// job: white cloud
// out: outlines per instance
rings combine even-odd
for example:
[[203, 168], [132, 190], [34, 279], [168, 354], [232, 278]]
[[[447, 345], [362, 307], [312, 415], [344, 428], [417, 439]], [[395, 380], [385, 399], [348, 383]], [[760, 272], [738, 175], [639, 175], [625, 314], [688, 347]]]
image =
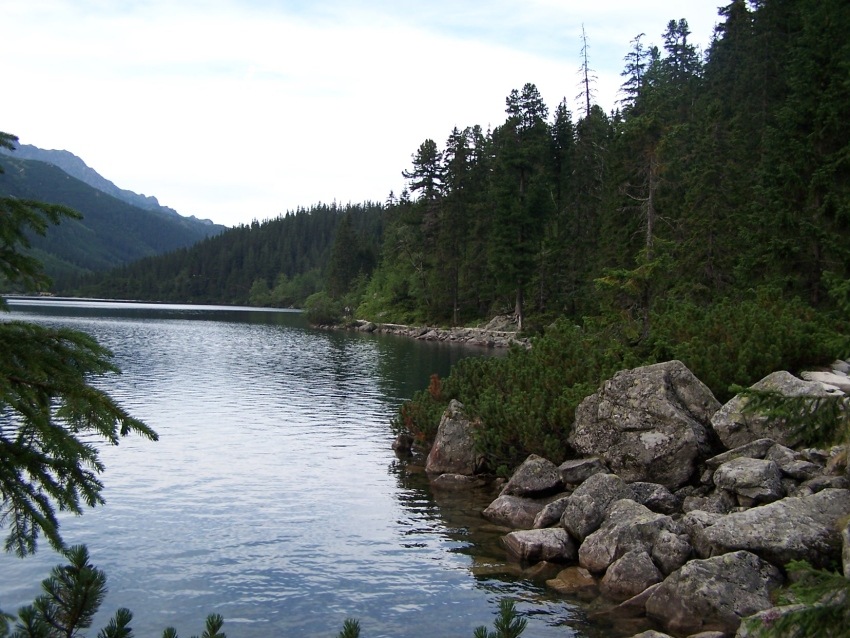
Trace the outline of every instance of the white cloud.
[[[4, 73], [8, 93], [15, 91], [0, 127], [39, 147], [69, 149], [121, 187], [153, 195], [179, 211], [230, 224], [265, 218], [319, 201], [381, 199], [402, 187], [400, 173], [421, 141], [430, 136], [442, 145], [453, 126], [496, 126], [504, 120], [504, 96], [526, 82], [535, 82], [552, 110], [564, 95], [571, 99], [578, 91], [578, 31], [586, 23], [601, 104], [611, 108], [628, 42], [641, 30], [655, 43], [671, 15], [663, 2], [628, 3], [616, 0], [584, 4], [547, 1], [485, 3], [289, 3], [218, 1], [202, 2], [152, 0], [132, 3], [64, 0], [6, 0], [0, 57], [14, 61]], [[696, 38], [706, 42], [716, 13], [711, 4], [700, 0], [699, 21], [686, 14]]]

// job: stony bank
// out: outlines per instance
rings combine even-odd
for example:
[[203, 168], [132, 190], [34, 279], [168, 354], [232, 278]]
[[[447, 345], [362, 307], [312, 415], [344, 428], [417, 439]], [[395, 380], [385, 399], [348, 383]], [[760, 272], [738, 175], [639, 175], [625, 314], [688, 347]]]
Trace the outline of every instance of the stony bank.
[[[752, 636], [749, 617], [776, 618], [795, 608], [775, 606], [779, 590], [788, 583], [787, 563], [802, 559], [819, 568], [839, 567], [850, 578], [850, 483], [846, 445], [825, 450], [801, 447], [798, 432], [782, 419], [771, 419], [743, 410], [750, 397], [740, 394], [724, 405], [679, 360], [619, 372], [580, 404], [569, 442], [578, 456], [559, 465], [532, 454], [514, 473], [482, 515], [504, 529], [503, 543], [507, 552], [539, 574], [546, 567], [553, 575], [546, 584], [561, 593], [602, 601], [600, 613], [611, 618], [637, 618], [637, 627], [653, 627], [635, 636], [659, 638], [664, 636], [712, 638]], [[475, 489], [488, 483], [473, 441], [474, 424], [458, 401], [452, 401], [444, 414], [425, 466], [435, 490]], [[800, 374], [802, 378], [776, 371], [752, 387], [757, 390], [773, 391], [787, 397], [842, 398], [850, 391], [849, 365], [836, 361], [831, 370]]]

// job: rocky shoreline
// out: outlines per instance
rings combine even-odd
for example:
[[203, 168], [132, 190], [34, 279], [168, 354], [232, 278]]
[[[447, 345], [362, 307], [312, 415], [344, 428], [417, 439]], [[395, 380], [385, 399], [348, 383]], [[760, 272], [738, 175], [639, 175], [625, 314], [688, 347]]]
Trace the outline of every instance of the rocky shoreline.
[[[805, 560], [816, 567], [843, 565], [844, 575], [850, 577], [850, 475], [847, 445], [824, 450], [800, 447], [798, 434], [787, 424], [744, 411], [748, 398], [739, 394], [722, 407], [711, 393], [681, 362], [672, 361], [618, 373], [579, 405], [569, 442], [578, 456], [559, 465], [532, 454], [517, 470], [482, 514], [490, 523], [504, 527], [503, 544], [508, 555], [528, 566], [533, 573], [550, 572], [547, 586], [565, 595], [596, 599], [603, 618], [634, 619], [641, 638], [685, 637], [724, 638], [751, 636], [748, 617], [777, 618], [792, 608], [774, 606], [776, 593], [789, 581], [784, 567], [791, 560]], [[470, 489], [487, 484], [472, 439], [473, 426], [459, 402], [453, 401], [444, 414], [425, 466], [434, 489]], [[845, 399], [850, 386], [847, 363], [837, 361], [832, 370], [803, 374], [801, 379], [786, 372], [773, 373], [752, 387], [794, 397]]]
[[528, 339], [518, 337], [516, 326], [509, 317], [496, 317], [485, 325], [476, 327], [461, 327], [445, 328], [422, 326], [412, 326], [390, 323], [378, 323], [362, 320], [355, 321], [349, 328], [361, 332], [383, 334], [391, 334], [424, 341], [455, 343], [488, 348], [507, 348], [513, 345], [530, 346]]

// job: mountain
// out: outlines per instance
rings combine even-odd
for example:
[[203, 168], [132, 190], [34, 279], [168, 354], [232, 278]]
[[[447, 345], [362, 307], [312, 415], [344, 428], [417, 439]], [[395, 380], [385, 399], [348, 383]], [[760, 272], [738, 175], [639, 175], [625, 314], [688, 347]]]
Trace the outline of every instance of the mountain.
[[[141, 209], [166, 213], [174, 216], [183, 217], [172, 208], [160, 205], [156, 197], [136, 193], [132, 191], [120, 188], [87, 165], [81, 158], [66, 150], [45, 150], [31, 145], [21, 144], [16, 147], [14, 152], [0, 147], [0, 153], [20, 159], [42, 161], [56, 166], [71, 176], [76, 178], [94, 188]], [[211, 220], [201, 220], [192, 216], [187, 219], [197, 219], [201, 224], [214, 225]]]
[[0, 195], [67, 205], [84, 215], [82, 220], [66, 220], [58, 226], [49, 229], [46, 237], [35, 237], [32, 242], [34, 253], [45, 265], [45, 270], [57, 283], [69, 277], [91, 272], [102, 271], [146, 257], [161, 254], [192, 245], [222, 231], [224, 227], [194, 218], [183, 217], [164, 207], [144, 209], [100, 190], [69, 174], [53, 163], [19, 158], [8, 154], [0, 155], [0, 164], [6, 173], [0, 175]]

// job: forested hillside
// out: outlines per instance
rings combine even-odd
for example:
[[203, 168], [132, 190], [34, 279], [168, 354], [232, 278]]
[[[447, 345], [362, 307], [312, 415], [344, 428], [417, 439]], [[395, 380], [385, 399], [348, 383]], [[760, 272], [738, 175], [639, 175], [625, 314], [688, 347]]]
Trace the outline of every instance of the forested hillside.
[[818, 306], [828, 303], [828, 291], [846, 278], [850, 254], [850, 48], [850, 12], [842, 2], [808, 0], [747, 3], [742, 0], [723, 7], [715, 39], [705, 57], [691, 45], [686, 20], [670, 21], [658, 48], [641, 35], [633, 39], [623, 70], [622, 103], [609, 115], [592, 103], [592, 83], [577, 118], [564, 102], [549, 109], [532, 83], [507, 96], [506, 121], [488, 133], [476, 126], [451, 131], [443, 145], [426, 139], [415, 153], [408, 175], [414, 201], [402, 200], [390, 209], [381, 265], [371, 281], [362, 308], [364, 314], [414, 322], [463, 322], [511, 309], [521, 319], [596, 314], [605, 303], [647, 324], [652, 307], [676, 299], [704, 303], [766, 284]]
[[[148, 258], [114, 270], [104, 276], [89, 277], [72, 284], [71, 292], [87, 296], [179, 302], [269, 305], [284, 307], [303, 305], [305, 299], [325, 286], [325, 273], [335, 251], [337, 262], [341, 256], [351, 257], [341, 280], [340, 289], [349, 285], [350, 279], [362, 273], [364, 277], [374, 267], [382, 234], [384, 207], [373, 203], [340, 206], [334, 203], [295, 211], [271, 220], [239, 226], [187, 248], [162, 256]], [[352, 234], [343, 242], [344, 229]], [[338, 234], [338, 248], [332, 252]], [[327, 285], [334, 285], [332, 275]], [[343, 232], [337, 232], [342, 221]]]
[[[411, 323], [465, 323], [512, 311], [526, 329], [545, 325], [555, 318], [621, 313], [638, 336], [649, 334], [652, 312], [675, 303], [704, 305], [766, 286], [818, 308], [829, 308], [844, 291], [850, 257], [850, 40], [850, 12], [839, 0], [775, 0], [753, 3], [738, 0], [721, 9], [716, 35], [707, 53], [694, 49], [686, 19], [670, 21], [657, 47], [643, 34], [634, 37], [624, 61], [622, 101], [610, 114], [594, 104], [592, 75], [584, 85], [580, 113], [573, 114], [565, 101], [550, 108], [531, 82], [506, 96], [506, 121], [489, 131], [476, 124], [450, 131], [444, 143], [423, 140], [405, 172], [410, 189], [380, 205], [316, 208], [236, 230], [201, 247], [114, 274], [100, 291], [108, 296], [299, 305], [308, 291], [324, 287], [328, 301], [356, 310], [361, 317]], [[333, 260], [331, 246], [338, 227], [341, 238]], [[290, 283], [299, 277], [310, 281], [298, 291]]]
[[187, 246], [220, 231], [221, 227], [161, 210], [143, 210], [94, 188], [68, 174], [56, 166], [45, 162], [17, 158], [13, 155], [0, 155], [0, 165], [5, 171], [0, 178], [0, 195], [69, 206], [83, 215], [82, 219], [65, 221], [45, 235], [32, 237], [33, 254], [45, 265], [45, 271], [61, 285], [79, 274], [102, 271], [148, 256], [163, 253]]

